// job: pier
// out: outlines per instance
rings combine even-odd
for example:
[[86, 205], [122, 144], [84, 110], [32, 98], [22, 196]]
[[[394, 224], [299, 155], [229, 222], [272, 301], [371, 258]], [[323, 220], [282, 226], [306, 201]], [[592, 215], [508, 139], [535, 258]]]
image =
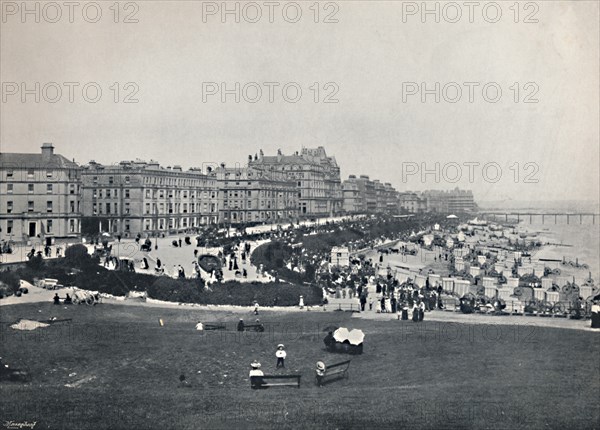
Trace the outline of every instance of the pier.
[[595, 225], [598, 219], [600, 219], [600, 214], [596, 213], [535, 213], [513, 212], [485, 212], [478, 212], [478, 217], [488, 221], [503, 221], [507, 222], [514, 219], [518, 222], [525, 220], [532, 224], [535, 219], [541, 219], [541, 223], [544, 224], [548, 221], [554, 224], [564, 223], [569, 224], [573, 221], [580, 224], [584, 224], [584, 221], [588, 221], [591, 220], [591, 224]]

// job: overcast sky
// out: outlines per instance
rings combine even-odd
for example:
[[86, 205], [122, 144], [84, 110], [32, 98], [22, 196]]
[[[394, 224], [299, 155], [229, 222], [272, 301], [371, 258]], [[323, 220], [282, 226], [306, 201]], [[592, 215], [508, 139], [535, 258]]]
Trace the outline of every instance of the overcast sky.
[[[495, 24], [496, 9], [476, 8], [470, 23], [469, 9], [458, 2], [462, 18], [453, 24], [458, 9], [439, 3], [440, 23], [433, 15], [425, 15], [425, 24], [419, 11], [409, 16], [413, 3], [367, 1], [320, 3], [317, 24], [313, 2], [298, 2], [302, 15], [295, 24], [295, 7], [285, 2], [274, 8], [273, 23], [269, 22], [269, 7], [258, 1], [263, 18], [252, 24], [257, 8], [240, 3], [240, 23], [231, 15], [204, 14], [222, 2], [169, 1], [137, 2], [125, 10], [123, 3], [116, 23], [113, 2], [100, 2], [102, 17], [96, 23], [86, 22], [80, 6], [74, 10], [72, 24], [67, 6], [61, 6], [62, 18], [55, 23], [56, 10], [40, 6], [40, 23], [35, 22], [35, 15], [21, 15], [21, 2], [4, 6], [1, 26], [1, 80], [3, 81], [0, 127], [1, 152], [37, 152], [43, 142], [53, 142], [58, 152], [83, 164], [92, 159], [107, 164], [124, 159], [157, 159], [163, 165], [201, 166], [203, 163], [245, 163], [248, 155], [262, 150], [273, 155], [279, 147], [285, 153], [322, 145], [336, 157], [345, 179], [350, 174], [366, 174], [392, 184], [399, 190], [472, 188], [478, 200], [599, 199], [599, 2], [532, 2], [519, 4], [519, 17], [509, 8], [514, 2], [499, 2], [502, 15]], [[207, 95], [203, 102], [203, 83], [224, 82], [232, 89], [255, 81], [262, 88], [262, 96], [255, 104], [250, 99], [257, 98], [254, 86], [248, 86], [237, 104], [232, 93], [221, 103], [221, 94]], [[439, 81], [441, 102], [435, 103], [435, 94], [428, 95], [423, 104], [419, 91], [406, 82], [424, 83], [432, 90]], [[84, 100], [82, 85], [95, 81], [103, 93], [96, 104]], [[23, 104], [19, 87], [23, 81], [32, 90], [40, 82], [40, 102], [30, 93]], [[303, 92], [296, 104], [285, 100], [281, 90], [286, 83], [288, 101], [294, 97], [296, 83]], [[495, 87], [503, 91], [496, 104], [484, 99], [482, 88], [487, 85], [488, 100], [496, 98]], [[79, 82], [70, 104], [66, 82]], [[439, 183], [433, 173], [423, 177], [414, 169], [435, 171], [439, 162]], [[137, 103], [124, 103], [123, 98], [137, 88]], [[264, 82], [280, 84], [274, 87], [274, 102], [269, 102], [269, 87]], [[474, 82], [473, 103], [464, 82]], [[59, 82], [63, 95], [57, 96], [50, 82]], [[91, 6], [84, 16], [91, 22], [96, 12]], [[87, 87], [90, 100], [95, 96], [94, 86]], [[127, 15], [138, 23], [121, 23]], [[118, 103], [113, 83], [119, 82]], [[338, 103], [323, 103], [327, 95]], [[315, 81], [320, 88], [316, 104]], [[499, 178], [495, 163], [503, 169]], [[459, 97], [454, 82], [463, 90]]]

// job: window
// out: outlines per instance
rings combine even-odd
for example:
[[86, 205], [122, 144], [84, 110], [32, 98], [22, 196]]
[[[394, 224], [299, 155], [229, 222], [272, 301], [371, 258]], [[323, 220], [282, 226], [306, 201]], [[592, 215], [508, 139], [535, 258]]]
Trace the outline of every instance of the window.
[[33, 212], [34, 210], [34, 202], [32, 201], [28, 201], [28, 212]]
[[13, 202], [11, 201], [7, 201], [7, 213], [12, 213], [13, 209]]
[[74, 201], [70, 201], [70, 211], [71, 213], [75, 212], [75, 203]]
[[14, 173], [13, 169], [8, 169], [6, 174], [7, 178], [12, 178], [14, 174]]
[[93, 214], [95, 215], [97, 214], [98, 206], [97, 208], [97, 203], [93, 203]]
[[131, 203], [127, 202], [125, 204], [125, 214], [129, 214], [130, 212], [130, 204]]
[[52, 194], [53, 192], [53, 185], [51, 184], [47, 184], [47, 194]]
[[47, 225], [46, 232], [48, 233], [52, 233], [53, 223], [52, 219], [47, 221]]
[[130, 183], [130, 178], [129, 176], [125, 176], [125, 183], [128, 184]]
[[125, 231], [128, 232], [130, 231], [130, 225], [129, 220], [125, 220]]
[[47, 170], [46, 173], [46, 177], [48, 178], [52, 178], [53, 174], [53, 171], [51, 170]]
[[13, 184], [7, 184], [7, 194], [12, 194], [13, 192]]
[[51, 201], [47, 201], [47, 212], [49, 213], [53, 212], [53, 202]]
[[106, 191], [106, 198], [110, 198], [111, 196], [111, 191], [112, 190], [108, 189]]
[[33, 194], [34, 192], [34, 184], [28, 184], [28, 192], [29, 194]]
[[162, 190], [159, 190], [159, 198], [164, 198], [164, 190], [160, 189]]
[[71, 194], [75, 194], [75, 186], [74, 184], [70, 184], [69, 187], [69, 193]]
[[150, 203], [146, 203], [145, 206], [145, 212], [146, 214], [150, 214]]
[[93, 189], [92, 192], [93, 199], [94, 198], [98, 197], [97, 196], [97, 189]]
[[114, 182], [114, 178], [113, 176], [109, 176], [109, 180], [108, 178], [109, 184], [113, 184]]
[[98, 197], [101, 198], [102, 198], [103, 195], [102, 190], [103, 189], [99, 189], [98, 192]]
[[114, 213], [118, 213], [118, 205], [115, 201], [114, 206]]
[[188, 207], [187, 203], [183, 203], [183, 213], [187, 213], [188, 209]]
[[31, 179], [32, 178], [34, 177], [34, 170], [32, 169], [28, 169], [27, 173], [27, 177]]
[[125, 198], [128, 199], [130, 198], [130, 191], [129, 189], [125, 189]]
[[98, 182], [98, 178], [99, 177], [95, 176], [93, 178], [93, 183], [97, 183]]
[[13, 221], [11, 220], [7, 220], [7, 234], [11, 234], [12, 233], [13, 225]]
[[110, 214], [111, 212], [111, 208], [110, 203], [106, 203], [106, 214]]
[[146, 190], [145, 194], [146, 198], [151, 198], [151, 191], [150, 189], [146, 189]]
[[75, 231], [75, 223], [73, 219], [69, 220], [69, 229], [70, 233], [74, 233]]

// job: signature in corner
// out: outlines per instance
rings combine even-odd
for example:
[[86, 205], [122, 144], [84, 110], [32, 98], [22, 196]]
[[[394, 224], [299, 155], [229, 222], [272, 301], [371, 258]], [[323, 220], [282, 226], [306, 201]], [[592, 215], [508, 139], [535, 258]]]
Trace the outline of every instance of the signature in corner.
[[23, 422], [9, 421], [5, 421], [3, 425], [4, 425], [5, 428], [10, 429], [25, 429], [23, 428], [33, 429], [37, 423], [36, 421], [30, 422], [25, 421]]

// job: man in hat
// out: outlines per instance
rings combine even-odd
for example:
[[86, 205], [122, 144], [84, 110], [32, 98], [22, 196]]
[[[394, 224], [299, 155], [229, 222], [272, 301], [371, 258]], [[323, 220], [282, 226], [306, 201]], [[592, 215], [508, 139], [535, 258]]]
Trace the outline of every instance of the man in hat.
[[242, 318], [241, 317], [237, 325], [237, 331], [242, 332], [244, 331], [244, 326], [245, 328], [244, 322]]
[[287, 355], [284, 349], [284, 345], [283, 344], [279, 344], [277, 348], [276, 354], [277, 360], [276, 368], [285, 368], [284, 361]]
[[251, 364], [251, 369], [249, 375], [251, 382], [251, 388], [255, 389], [262, 388], [263, 382], [262, 376], [264, 376], [263, 372], [260, 370], [261, 364], [255, 360]]
[[321, 362], [323, 361], [318, 361], [316, 364], [316, 376], [317, 382], [319, 387], [322, 386], [322, 382], [325, 375], [326, 368], [325, 363]]

